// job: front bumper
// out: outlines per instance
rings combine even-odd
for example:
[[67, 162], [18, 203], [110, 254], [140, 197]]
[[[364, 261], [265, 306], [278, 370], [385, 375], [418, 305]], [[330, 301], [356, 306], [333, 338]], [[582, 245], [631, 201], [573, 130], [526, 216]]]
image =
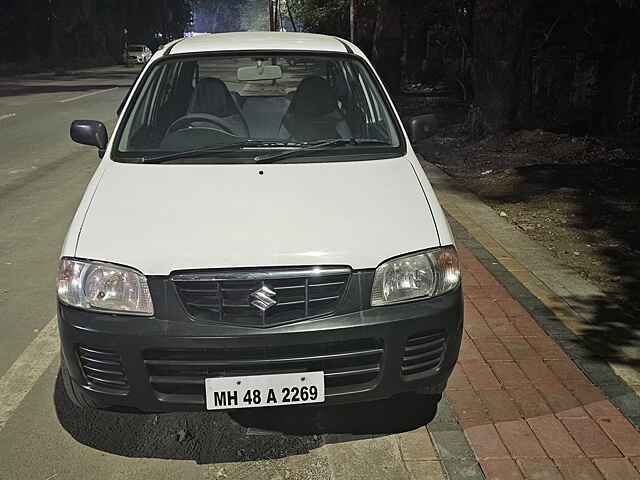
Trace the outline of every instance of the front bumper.
[[463, 314], [462, 290], [458, 289], [443, 296], [427, 300], [375, 308], [268, 328], [247, 328], [87, 312], [58, 304], [58, 318], [64, 362], [73, 382], [98, 404], [107, 408], [153, 412], [204, 410], [204, 377], [262, 374], [321, 370], [325, 372], [326, 400], [328, 404], [377, 400], [405, 392], [438, 393], [443, 391], [458, 356], [462, 334]]

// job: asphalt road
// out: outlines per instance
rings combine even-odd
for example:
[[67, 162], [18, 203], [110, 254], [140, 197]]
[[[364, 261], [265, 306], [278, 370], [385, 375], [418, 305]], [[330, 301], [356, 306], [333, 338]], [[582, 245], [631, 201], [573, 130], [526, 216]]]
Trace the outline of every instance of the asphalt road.
[[72, 119], [98, 119], [113, 127], [116, 108], [135, 77], [136, 70], [115, 67], [74, 73], [66, 76], [40, 75], [0, 80], [0, 479], [52, 479], [275, 478], [408, 478], [393, 433], [421, 426], [433, 416], [433, 407], [415, 399], [330, 409], [263, 409], [233, 414], [217, 413], [142, 415], [79, 411], [64, 396], [58, 373], [59, 363], [54, 326], [55, 306], [54, 282], [58, 255], [66, 230], [86, 185], [98, 163], [96, 150], [71, 143], [67, 132]]

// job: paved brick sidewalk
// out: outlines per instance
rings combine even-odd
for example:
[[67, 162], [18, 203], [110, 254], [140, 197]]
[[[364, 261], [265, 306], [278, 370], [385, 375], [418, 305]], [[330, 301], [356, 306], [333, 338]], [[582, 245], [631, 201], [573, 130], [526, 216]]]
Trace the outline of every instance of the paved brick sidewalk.
[[563, 350], [542, 329], [534, 319], [488, 271], [468, 249], [459, 245], [464, 271], [465, 303], [465, 331], [460, 360], [450, 381], [446, 394], [486, 477], [490, 479], [556, 479], [640, 479], [640, 434], [629, 421], [581, 371]]
[[[502, 217], [494, 210], [431, 164], [422, 163], [442, 204], [457, 225], [464, 227], [462, 233], [456, 232], [459, 238], [468, 238], [476, 256], [512, 292], [526, 290], [527, 295], [518, 295], [519, 299], [553, 337], [574, 360], [579, 359], [580, 367], [634, 423], [640, 430], [640, 331], [622, 323], [616, 323], [609, 307], [603, 310], [608, 304], [608, 297], [595, 285], [567, 267], [562, 266], [550, 252]], [[611, 329], [621, 332], [626, 330], [626, 340], [622, 342], [610, 339]]]

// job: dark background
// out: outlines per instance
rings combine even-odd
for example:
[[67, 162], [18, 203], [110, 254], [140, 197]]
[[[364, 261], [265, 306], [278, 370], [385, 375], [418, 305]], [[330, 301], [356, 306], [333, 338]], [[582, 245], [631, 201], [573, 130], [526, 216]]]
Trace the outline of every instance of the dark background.
[[[633, 0], [355, 0], [355, 42], [372, 57], [391, 91], [399, 92], [402, 86], [416, 82], [443, 80], [474, 107], [470, 120], [475, 134], [512, 128], [542, 128], [577, 133], [637, 135], [640, 129], [640, 6]], [[204, 32], [268, 29], [268, 0], [4, 0], [0, 18], [0, 74], [118, 63], [126, 43], [145, 43], [152, 49], [189, 31]], [[300, 29], [349, 37], [349, 0], [280, 0], [280, 26], [292, 31], [291, 17]]]

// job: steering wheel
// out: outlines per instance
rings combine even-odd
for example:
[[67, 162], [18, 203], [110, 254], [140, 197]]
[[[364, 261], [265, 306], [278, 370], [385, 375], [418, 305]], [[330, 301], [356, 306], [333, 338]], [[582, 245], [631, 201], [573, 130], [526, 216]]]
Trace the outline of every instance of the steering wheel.
[[[188, 114], [180, 118], [179, 118], [172, 123], [167, 130], [165, 136], [180, 130], [187, 128], [194, 123], [199, 122], [204, 122], [210, 124], [217, 129], [229, 135], [236, 136], [231, 125], [230, 125], [222, 118], [206, 114]], [[209, 127], [200, 127], [204, 129]]]

